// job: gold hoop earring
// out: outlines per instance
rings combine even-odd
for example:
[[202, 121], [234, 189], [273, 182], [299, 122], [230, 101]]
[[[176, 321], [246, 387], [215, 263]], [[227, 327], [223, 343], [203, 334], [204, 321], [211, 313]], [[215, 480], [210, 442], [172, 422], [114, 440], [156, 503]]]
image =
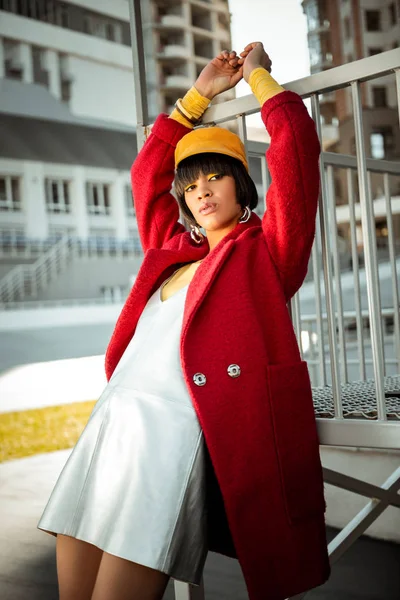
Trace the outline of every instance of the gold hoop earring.
[[238, 222], [240, 223], [244, 223], [248, 222], [251, 216], [251, 211], [249, 207], [247, 205], [244, 209], [243, 215], [241, 217]]
[[204, 240], [204, 236], [201, 232], [199, 227], [196, 225], [190, 225], [190, 230], [191, 228], [190, 235], [192, 240], [197, 244], [201, 244]]

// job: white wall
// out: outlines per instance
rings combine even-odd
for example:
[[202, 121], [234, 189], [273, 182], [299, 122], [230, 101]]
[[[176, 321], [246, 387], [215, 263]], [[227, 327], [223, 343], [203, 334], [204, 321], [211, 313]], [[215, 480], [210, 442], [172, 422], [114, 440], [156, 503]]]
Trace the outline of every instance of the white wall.
[[[87, 167], [30, 161], [23, 161], [0, 158], [0, 175], [20, 176], [22, 208], [21, 212], [6, 212], [1, 215], [0, 229], [23, 229], [27, 236], [36, 239], [47, 239], [50, 226], [55, 226], [74, 229], [77, 235], [82, 238], [86, 238], [89, 233], [89, 228], [94, 229], [110, 228], [115, 236], [121, 239], [129, 238], [128, 230], [137, 228], [136, 218], [125, 215], [125, 185], [130, 186], [130, 176], [129, 171], [123, 171], [93, 167]], [[44, 178], [67, 180], [70, 184], [70, 194], [72, 210], [70, 214], [55, 214], [46, 212]], [[85, 181], [92, 181], [106, 183], [111, 185], [111, 216], [87, 215]]]
[[73, 114], [84, 117], [113, 121], [134, 126], [136, 121], [134, 86], [134, 79], [132, 71], [75, 56], [71, 56], [69, 61], [71, 74], [73, 78], [71, 99], [69, 105]]
[[78, 116], [132, 125], [136, 124], [134, 84], [131, 49], [126, 46], [15, 15], [2, 12], [0, 23], [0, 36], [22, 42], [20, 48], [24, 50], [20, 57], [24, 68], [24, 81], [30, 82], [32, 78], [31, 46], [41, 46], [47, 49], [48, 66], [50, 82], [49, 92], [56, 97], [60, 97], [59, 81], [60, 77], [58, 53], [68, 54], [68, 73], [72, 78], [70, 108], [72, 113]]
[[132, 56], [130, 47], [113, 42], [30, 19], [2, 11], [0, 22], [0, 36], [56, 50], [67, 54], [89, 58], [97, 62], [108, 64], [132, 71]]

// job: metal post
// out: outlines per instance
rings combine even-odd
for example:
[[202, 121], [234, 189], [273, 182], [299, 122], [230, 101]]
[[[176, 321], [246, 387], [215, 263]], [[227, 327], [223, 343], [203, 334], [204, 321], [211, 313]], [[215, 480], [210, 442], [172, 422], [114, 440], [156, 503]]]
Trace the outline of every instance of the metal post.
[[318, 341], [319, 368], [320, 384], [326, 387], [327, 381], [326, 370], [324, 333], [323, 326], [323, 316], [321, 289], [321, 278], [320, 280], [321, 269], [319, 251], [321, 244], [321, 238], [319, 214], [319, 208], [318, 211], [316, 229], [316, 235], [312, 250], [312, 258], [315, 295], [316, 322]]
[[263, 155], [260, 160], [261, 164], [261, 170], [262, 182], [263, 194], [264, 210], [266, 210], [266, 197], [267, 191], [270, 185], [270, 180], [271, 180], [269, 171], [268, 170], [265, 155]]
[[178, 581], [174, 581], [175, 600], [205, 600], [204, 587], [203, 577], [199, 586], [196, 586]]
[[368, 302], [370, 317], [370, 323], [371, 341], [376, 392], [378, 417], [381, 421], [386, 419], [384, 384], [384, 376], [382, 338], [381, 305], [379, 291], [379, 282], [376, 261], [375, 223], [367, 172], [362, 115], [362, 109], [360, 91], [360, 83], [356, 81], [351, 83], [355, 131], [360, 200], [361, 217], [365, 247], [365, 264]]
[[329, 200], [328, 207], [330, 214], [330, 228], [332, 235], [333, 259], [334, 265], [337, 308], [338, 313], [337, 317], [340, 355], [340, 362], [342, 379], [346, 384], [348, 381], [348, 374], [346, 358], [346, 351], [344, 335], [343, 302], [342, 296], [341, 275], [339, 255], [338, 244], [338, 238], [336, 212], [336, 202], [334, 184], [334, 177], [333, 168], [330, 164], [327, 168], [328, 198]]
[[[325, 284], [327, 316], [328, 318], [328, 334], [331, 364], [332, 388], [334, 411], [335, 418], [343, 418], [343, 411], [341, 399], [340, 372], [339, 374], [336, 338], [336, 324], [332, 280], [332, 268], [327, 236], [328, 230], [328, 223], [326, 207], [328, 201], [328, 197], [324, 165], [321, 156], [320, 161], [321, 187], [321, 200], [319, 207], [321, 237]], [[313, 117], [315, 122], [319, 139], [322, 140], [322, 135], [319, 103], [317, 94], [313, 94], [311, 97]]]
[[248, 155], [247, 140], [247, 131], [246, 120], [246, 116], [247, 115], [243, 114], [242, 115], [238, 115], [238, 120], [239, 136], [244, 144], [247, 162], [249, 159]]
[[356, 231], [356, 219], [355, 214], [354, 191], [353, 178], [351, 169], [347, 169], [347, 184], [349, 204], [349, 212], [350, 232], [352, 259], [354, 286], [354, 292], [356, 316], [357, 343], [358, 347], [359, 370], [361, 379], [366, 380], [365, 352], [363, 337], [363, 324], [361, 298], [359, 270]]
[[146, 129], [149, 123], [147, 98], [146, 75], [145, 71], [144, 50], [142, 24], [140, 0], [128, 0], [129, 8], [132, 55], [135, 91], [136, 116], [137, 126], [136, 132], [137, 140], [137, 149], [140, 150], [144, 143], [146, 138]]
[[290, 311], [294, 329], [296, 335], [300, 353], [300, 354], [303, 359], [303, 353], [301, 333], [301, 321], [300, 310], [299, 293], [296, 293], [291, 300], [291, 311]]
[[397, 103], [399, 115], [399, 124], [400, 122], [400, 69], [395, 69], [396, 88], [397, 92]]
[[400, 367], [400, 331], [399, 300], [399, 294], [397, 281], [396, 262], [395, 243], [393, 225], [393, 218], [390, 197], [389, 175], [386, 172], [383, 177], [384, 179], [384, 190], [386, 206], [388, 237], [389, 255], [392, 274], [392, 289], [394, 313], [394, 344], [396, 351], [395, 355], [397, 358], [399, 369]]

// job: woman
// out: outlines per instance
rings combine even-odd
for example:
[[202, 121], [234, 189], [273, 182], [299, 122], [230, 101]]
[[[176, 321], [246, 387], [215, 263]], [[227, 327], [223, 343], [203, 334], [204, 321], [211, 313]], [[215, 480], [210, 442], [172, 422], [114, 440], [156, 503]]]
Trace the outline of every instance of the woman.
[[[278, 85], [269, 74], [271, 63], [261, 43], [251, 43], [240, 53], [224, 51], [205, 67], [189, 93], [178, 102], [171, 116], [160, 115], [132, 168], [132, 187], [145, 257], [134, 286], [118, 320], [106, 357], [106, 370], [109, 381], [56, 486], [38, 527], [57, 535], [57, 561], [61, 600], [161, 600], [169, 577], [198, 584], [208, 549], [239, 558], [251, 600], [280, 600], [325, 582], [329, 574], [325, 535], [323, 486], [309, 376], [301, 359], [286, 305], [305, 277], [314, 234], [319, 184], [318, 166], [319, 146], [314, 125], [299, 97]], [[267, 198], [268, 208], [262, 221], [252, 212], [258, 196], [249, 174], [244, 147], [237, 136], [219, 127], [192, 130], [213, 97], [235, 86], [243, 76], [262, 105], [261, 114], [271, 136], [268, 158], [272, 179]], [[175, 170], [175, 187], [181, 209], [191, 227], [190, 233], [178, 222], [179, 207], [170, 192]]]

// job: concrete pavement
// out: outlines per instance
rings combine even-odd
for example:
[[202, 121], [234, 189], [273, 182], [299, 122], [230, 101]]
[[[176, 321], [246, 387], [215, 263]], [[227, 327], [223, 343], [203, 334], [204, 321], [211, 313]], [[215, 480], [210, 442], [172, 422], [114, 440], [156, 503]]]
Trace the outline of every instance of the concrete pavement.
[[114, 324], [100, 324], [87, 326], [44, 328], [35, 330], [0, 332], [0, 412], [17, 411], [88, 400], [96, 400], [100, 395], [106, 383], [104, 368], [104, 355]]
[[[70, 449], [0, 464], [0, 513], [1, 517], [0, 540], [0, 600], [58, 600], [54, 551], [55, 538], [36, 529], [36, 525], [59, 473], [69, 455]], [[310, 600], [400, 600], [400, 545], [363, 538], [352, 547], [334, 567], [331, 578], [325, 585], [310, 592], [307, 596]], [[248, 600], [240, 567], [236, 561], [211, 553], [206, 562], [205, 576], [206, 600]], [[174, 600], [173, 585], [170, 584], [163, 600]], [[327, 536], [332, 537], [335, 532], [329, 528]]]
[[[103, 357], [113, 326], [98, 326], [65, 327], [2, 333], [0, 347], [0, 411], [20, 410], [42, 406], [98, 398], [105, 384]], [[54, 600], [58, 599], [53, 537], [37, 530], [36, 526], [54, 484], [70, 452], [66, 450], [27, 458], [0, 464], [0, 600]], [[334, 567], [330, 582], [306, 595], [312, 600], [400, 600], [400, 545], [374, 540], [364, 537], [355, 544]], [[210, 553], [206, 564], [205, 575], [206, 600], [248, 600], [240, 568], [236, 561]], [[172, 583], [166, 592], [164, 600], [174, 600]], [[331, 538], [335, 532], [329, 527], [327, 535]]]

